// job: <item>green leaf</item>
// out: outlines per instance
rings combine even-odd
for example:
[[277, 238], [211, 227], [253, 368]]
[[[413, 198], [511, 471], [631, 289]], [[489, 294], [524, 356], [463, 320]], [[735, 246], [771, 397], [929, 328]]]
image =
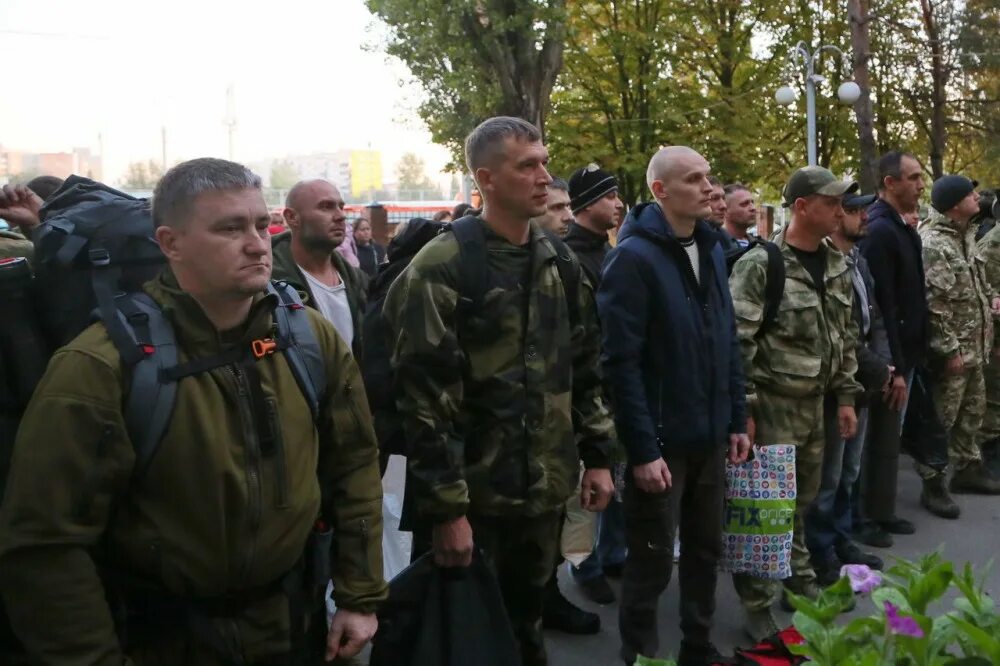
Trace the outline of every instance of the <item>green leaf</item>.
[[792, 620], [793, 624], [807, 641], [811, 643], [819, 643], [827, 638], [829, 633], [829, 629], [816, 619], [805, 612], [801, 610], [794, 613]]
[[982, 656], [987, 657], [995, 663], [1000, 663], [1000, 642], [996, 638], [985, 631], [960, 618], [954, 617], [951, 620], [961, 633], [965, 636], [976, 646], [978, 654], [972, 655], [967, 654], [967, 656]]

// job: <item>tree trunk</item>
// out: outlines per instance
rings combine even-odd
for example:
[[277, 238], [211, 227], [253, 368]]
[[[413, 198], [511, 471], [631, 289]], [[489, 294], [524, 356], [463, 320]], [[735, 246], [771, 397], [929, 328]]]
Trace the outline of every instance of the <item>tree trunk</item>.
[[931, 70], [932, 82], [932, 103], [930, 149], [930, 157], [933, 179], [940, 178], [943, 174], [943, 160], [946, 144], [946, 104], [945, 93], [948, 75], [945, 66], [939, 28], [934, 14], [932, 0], [921, 0], [921, 5], [924, 28], [931, 48], [932, 58]]
[[874, 133], [874, 116], [870, 92], [871, 80], [868, 67], [871, 49], [869, 29], [869, 0], [848, 0], [848, 11], [850, 22], [854, 67], [853, 72], [855, 81], [861, 89], [861, 96], [854, 105], [860, 149], [861, 165], [859, 180], [862, 191], [868, 193], [875, 192], [878, 186], [877, 163], [877, 146]]

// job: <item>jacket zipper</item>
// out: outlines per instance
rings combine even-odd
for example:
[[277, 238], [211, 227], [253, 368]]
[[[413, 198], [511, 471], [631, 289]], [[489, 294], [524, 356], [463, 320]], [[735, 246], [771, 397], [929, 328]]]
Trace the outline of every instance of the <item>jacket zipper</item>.
[[237, 388], [239, 409], [244, 441], [248, 495], [248, 515], [249, 546], [246, 550], [241, 573], [243, 578], [248, 577], [254, 561], [261, 518], [261, 494], [260, 449], [249, 397], [250, 393], [246, 377], [237, 364], [230, 364], [227, 368], [233, 376]]

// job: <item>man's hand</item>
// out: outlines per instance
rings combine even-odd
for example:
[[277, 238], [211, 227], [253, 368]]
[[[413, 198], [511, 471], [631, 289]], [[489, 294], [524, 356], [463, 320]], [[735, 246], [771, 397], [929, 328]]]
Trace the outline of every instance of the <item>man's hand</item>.
[[582, 478], [580, 502], [583, 509], [588, 511], [599, 512], [606, 508], [614, 493], [614, 486], [609, 469], [595, 469], [586, 469]]
[[751, 444], [756, 443], [756, 424], [754, 418], [751, 416], [747, 416], [747, 436]]
[[733, 464], [741, 464], [747, 460], [751, 446], [751, 440], [747, 434], [730, 434], [729, 439], [729, 453], [728, 460]]
[[473, 551], [473, 536], [472, 529], [466, 517], [462, 516], [454, 520], [434, 525], [432, 533], [432, 547], [436, 564], [441, 567], [468, 567], [471, 563]]
[[907, 394], [906, 378], [901, 375], [895, 375], [887, 390], [883, 395], [883, 400], [892, 411], [901, 411], [906, 400]]
[[854, 407], [849, 405], [838, 407], [838, 422], [841, 439], [849, 439], [855, 435], [857, 430], [857, 419]]
[[338, 657], [346, 658], [355, 657], [373, 637], [378, 627], [378, 622], [375, 614], [366, 614], [338, 609], [334, 615], [328, 634], [325, 659], [328, 663]]
[[633, 474], [637, 487], [641, 490], [647, 493], [661, 493], [671, 488], [672, 480], [670, 472], [665, 460], [661, 457], [649, 463], [636, 466], [633, 469]]
[[957, 376], [962, 374], [965, 369], [964, 362], [960, 353], [957, 353], [949, 358], [945, 366], [944, 371], [945, 376]]
[[0, 217], [12, 225], [19, 227], [26, 236], [30, 236], [30, 232], [40, 224], [39, 211], [43, 203], [40, 197], [23, 185], [4, 185], [0, 190]]

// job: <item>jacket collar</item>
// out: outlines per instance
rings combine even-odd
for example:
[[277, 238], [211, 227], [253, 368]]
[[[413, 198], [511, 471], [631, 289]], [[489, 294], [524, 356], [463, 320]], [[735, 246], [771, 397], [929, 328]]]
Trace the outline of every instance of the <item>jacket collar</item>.
[[246, 320], [235, 328], [225, 331], [218, 331], [193, 296], [181, 288], [171, 270], [167, 268], [156, 278], [143, 286], [143, 290], [157, 302], [173, 326], [177, 339], [190, 356], [202, 356], [218, 352], [239, 344], [249, 345], [252, 340], [272, 336], [273, 313], [278, 304], [277, 295], [262, 292], [253, 296], [253, 302]]
[[[632, 236], [642, 236], [660, 245], [679, 244], [679, 241], [673, 229], [668, 222], [662, 209], [655, 201], [639, 204], [632, 209], [627, 216], [618, 237], [620, 243]], [[694, 237], [700, 251], [707, 253], [721, 238], [720, 234], [716, 231], [706, 221], [700, 220], [695, 223]]]
[[568, 243], [575, 241], [580, 243], [581, 245], [595, 249], [603, 248], [608, 242], [608, 238], [607, 234], [599, 234], [573, 221], [570, 225], [567, 233], [563, 240]]
[[[783, 229], [774, 236], [773, 241], [778, 244], [789, 268], [788, 276], [813, 285], [812, 278], [799, 261], [792, 247], [788, 244]], [[826, 284], [848, 271], [848, 265], [844, 256], [830, 240], [824, 239], [820, 246], [825, 248], [826, 267], [824, 273], [824, 279]]]

